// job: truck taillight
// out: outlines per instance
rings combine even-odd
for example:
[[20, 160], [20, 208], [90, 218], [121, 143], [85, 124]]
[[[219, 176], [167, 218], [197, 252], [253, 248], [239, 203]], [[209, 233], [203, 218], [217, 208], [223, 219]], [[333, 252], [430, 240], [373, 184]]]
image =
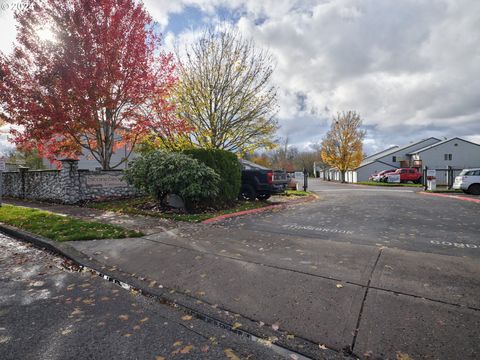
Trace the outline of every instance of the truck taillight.
[[273, 171], [272, 173], [271, 171], [267, 173], [267, 182], [268, 184], [272, 184], [273, 182]]

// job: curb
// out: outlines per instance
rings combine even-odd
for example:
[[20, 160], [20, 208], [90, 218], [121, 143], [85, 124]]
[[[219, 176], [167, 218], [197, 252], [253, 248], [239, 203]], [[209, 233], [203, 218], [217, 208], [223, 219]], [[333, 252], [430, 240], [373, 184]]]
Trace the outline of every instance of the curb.
[[429, 193], [422, 191], [423, 192], [418, 192], [423, 195], [441, 197], [446, 198], [457, 199], [462, 201], [466, 201], [476, 203], [480, 203], [480, 199], [474, 199], [463, 196], [450, 195], [439, 193]]
[[290, 202], [283, 203], [279, 204], [275, 204], [256, 209], [246, 210], [228, 214], [218, 216], [205, 220], [200, 223], [205, 224], [209, 224], [221, 221], [226, 219], [252, 214], [259, 213], [276, 209], [281, 209], [289, 206], [290, 205], [294, 205], [308, 202], [313, 201], [319, 198], [316, 194], [312, 194], [303, 198], [297, 199]]
[[[42, 250], [46, 250], [66, 258], [79, 267], [79, 271], [86, 272], [90, 271], [108, 281], [117, 284], [126, 290], [141, 294], [154, 299], [160, 303], [177, 309], [185, 313], [190, 314], [201, 320], [227, 330], [261, 345], [269, 347], [276, 353], [294, 355], [301, 359], [318, 359], [318, 344], [297, 336], [293, 341], [288, 339], [288, 333], [282, 330], [274, 331], [270, 330], [268, 326], [258, 329], [258, 323], [251, 319], [240, 316], [224, 309], [219, 309], [217, 305], [209, 304], [185, 293], [178, 292], [174, 289], [163, 288], [163, 286], [155, 287], [150, 286], [149, 279], [136, 277], [130, 274], [117, 270], [115, 266], [109, 267], [75, 249], [67, 243], [58, 242], [0, 223], [0, 232], [18, 240], [29, 243]], [[322, 355], [329, 359], [354, 359], [353, 354], [345, 354], [342, 349], [329, 348], [322, 349]], [[243, 325], [239, 328], [235, 326], [234, 321], [241, 321]], [[271, 341], [274, 337], [278, 340]]]

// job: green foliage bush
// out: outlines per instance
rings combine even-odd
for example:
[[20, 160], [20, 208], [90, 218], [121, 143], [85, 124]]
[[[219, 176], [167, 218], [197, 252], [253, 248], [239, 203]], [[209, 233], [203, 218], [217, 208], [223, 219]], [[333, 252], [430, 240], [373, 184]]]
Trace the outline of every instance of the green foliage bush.
[[212, 169], [204, 164], [184, 154], [175, 152], [155, 151], [133, 160], [125, 172], [125, 178], [129, 183], [162, 201], [167, 194], [176, 194], [182, 197], [188, 208], [197, 207], [203, 202], [208, 201], [212, 198], [216, 197], [219, 193], [220, 176]]
[[208, 166], [220, 175], [219, 193], [214, 200], [216, 204], [211, 205], [223, 205], [232, 203], [237, 199], [240, 191], [241, 183], [241, 167], [238, 159], [236, 155], [228, 151], [216, 149], [190, 149], [182, 151], [184, 153]]

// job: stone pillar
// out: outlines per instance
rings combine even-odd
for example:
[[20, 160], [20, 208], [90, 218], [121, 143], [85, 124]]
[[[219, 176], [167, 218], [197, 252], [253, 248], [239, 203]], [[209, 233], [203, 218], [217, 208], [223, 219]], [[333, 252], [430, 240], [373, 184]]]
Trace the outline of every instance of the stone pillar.
[[66, 204], [74, 204], [80, 201], [80, 184], [78, 170], [78, 160], [68, 158], [59, 160], [61, 162], [62, 166], [60, 171], [61, 185], [63, 188], [63, 202]]
[[26, 195], [26, 175], [29, 169], [29, 167], [19, 166], [18, 169], [20, 173], [21, 181], [21, 187], [20, 198], [25, 199]]

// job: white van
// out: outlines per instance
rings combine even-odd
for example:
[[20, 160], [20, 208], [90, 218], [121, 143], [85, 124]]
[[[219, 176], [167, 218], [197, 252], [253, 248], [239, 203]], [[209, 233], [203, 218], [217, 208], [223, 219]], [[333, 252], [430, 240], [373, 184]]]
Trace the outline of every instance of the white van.
[[480, 195], [480, 167], [475, 169], [464, 169], [455, 179], [453, 186], [454, 189], [459, 189], [463, 190], [466, 194]]

